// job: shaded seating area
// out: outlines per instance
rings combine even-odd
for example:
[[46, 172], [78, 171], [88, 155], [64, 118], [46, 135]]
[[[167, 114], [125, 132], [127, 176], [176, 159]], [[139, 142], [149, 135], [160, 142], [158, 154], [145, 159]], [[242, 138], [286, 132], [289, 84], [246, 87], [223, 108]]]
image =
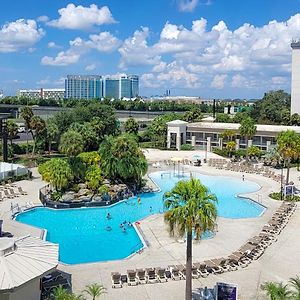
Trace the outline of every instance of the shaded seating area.
[[[296, 203], [292, 202], [283, 202], [279, 208], [275, 212], [270, 220], [265, 224], [260, 232], [248, 239], [246, 243], [226, 257], [213, 258], [202, 262], [194, 262], [192, 266], [192, 278], [197, 278], [210, 276], [212, 274], [221, 274], [225, 272], [231, 272], [248, 267], [253, 261], [259, 259], [264, 253], [267, 248], [273, 243], [277, 241], [277, 237], [287, 224], [290, 218], [296, 209]], [[111, 273], [114, 274], [119, 274], [118, 277], [126, 276], [127, 278], [128, 285], [134, 285], [141, 284], [182, 280], [186, 279], [186, 266], [182, 264], [178, 264], [174, 265], [170, 265], [166, 268], [162, 267], [139, 269], [127, 271], [127, 275], [122, 275], [119, 273]], [[129, 284], [132, 280], [135, 284]]]

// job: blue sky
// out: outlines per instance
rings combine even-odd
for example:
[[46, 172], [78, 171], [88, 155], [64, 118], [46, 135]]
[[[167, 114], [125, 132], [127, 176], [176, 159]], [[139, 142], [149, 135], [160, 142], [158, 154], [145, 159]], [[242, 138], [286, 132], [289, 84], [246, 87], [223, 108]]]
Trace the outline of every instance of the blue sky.
[[63, 79], [68, 74], [108, 74], [127, 73], [140, 75], [140, 91], [142, 95], [162, 94], [166, 89], [170, 89], [172, 95], [193, 95], [205, 98], [254, 98], [261, 97], [265, 91], [273, 89], [290, 89], [291, 50], [289, 46], [291, 39], [300, 39], [300, 0], [246, 0], [242, 1], [232, 0], [112, 0], [108, 1], [20, 0], [8, 1], [2, 0], [0, 12], [0, 88], [8, 95], [14, 95], [17, 88], [63, 87]]

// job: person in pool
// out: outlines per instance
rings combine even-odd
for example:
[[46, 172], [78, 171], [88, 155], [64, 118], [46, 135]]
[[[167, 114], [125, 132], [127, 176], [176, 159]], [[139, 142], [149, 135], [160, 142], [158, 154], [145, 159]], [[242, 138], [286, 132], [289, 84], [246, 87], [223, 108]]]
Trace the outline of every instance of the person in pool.
[[121, 223], [119, 227], [122, 228], [123, 228], [123, 223]]
[[127, 225], [130, 227], [132, 227], [132, 223], [130, 222], [129, 221]]
[[110, 213], [107, 213], [107, 214], [106, 218], [109, 219], [111, 219], [111, 217]]
[[150, 213], [151, 213], [153, 209], [152, 210], [152, 206], [151, 205], [149, 209]]
[[124, 233], [126, 232], [126, 228], [124, 227], [122, 227], [123, 234]]
[[139, 196], [137, 200], [138, 204], [142, 203], [141, 202], [141, 198]]

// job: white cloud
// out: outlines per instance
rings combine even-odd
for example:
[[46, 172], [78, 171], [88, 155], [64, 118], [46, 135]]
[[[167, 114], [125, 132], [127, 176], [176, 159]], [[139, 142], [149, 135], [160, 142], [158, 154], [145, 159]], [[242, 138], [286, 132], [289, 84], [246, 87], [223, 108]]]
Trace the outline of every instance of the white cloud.
[[183, 12], [193, 12], [197, 6], [199, 1], [200, 0], [179, 0], [179, 10]]
[[49, 49], [50, 48], [54, 48], [55, 49], [56, 48], [57, 49], [62, 47], [58, 45], [54, 42], [52, 40], [50, 43], [49, 41], [47, 45]]
[[37, 19], [38, 22], [48, 22], [49, 21], [49, 17], [45, 15], [41, 15], [43, 16], [39, 16]]
[[[166, 79], [166, 61], [175, 61], [177, 70], [183, 70], [197, 77], [202, 86], [213, 86], [219, 89], [241, 87], [265, 90], [275, 85], [285, 88], [289, 88], [291, 61], [291, 50], [290, 43], [293, 38], [299, 38], [300, 26], [300, 14], [297, 14], [282, 22], [274, 20], [262, 26], [256, 26], [246, 23], [233, 30], [229, 29], [223, 19], [210, 28], [207, 28], [207, 20], [202, 18], [193, 21], [190, 28], [177, 24], [166, 23], [162, 29], [158, 40], [150, 44], [150, 32], [148, 28], [143, 28], [135, 32], [132, 36], [125, 40], [119, 51], [121, 55], [120, 67], [125, 69], [134, 66], [142, 66], [146, 68], [145, 74], [151, 74], [157, 79], [161, 72]], [[221, 74], [228, 74], [227, 79]], [[166, 81], [162, 81], [161, 86], [165, 85]]]
[[82, 55], [92, 50], [96, 50], [100, 52], [111, 52], [117, 49], [121, 42], [109, 32], [100, 32], [102, 33], [89, 35], [89, 39], [85, 40], [79, 37], [74, 39], [69, 42], [70, 46], [69, 50], [59, 52], [56, 57], [52, 57], [46, 56], [42, 58], [41, 63], [44, 65], [60, 66], [64, 66], [72, 64], [77, 63]]
[[54, 57], [45, 56], [41, 59], [41, 63], [44, 65], [55, 66], [66, 66], [72, 64], [77, 63], [81, 55], [70, 50], [67, 51], [62, 51], [58, 53], [56, 57], [52, 58]]
[[24, 49], [28, 49], [35, 44], [44, 36], [45, 32], [40, 28], [38, 28], [36, 21], [32, 20], [19, 19], [14, 22], [8, 23], [2, 26], [0, 30], [0, 52], [14, 52], [19, 51]]
[[60, 16], [58, 19], [47, 22], [48, 25], [62, 29], [70, 29], [85, 30], [90, 29], [95, 26], [114, 23], [116, 22], [113, 17], [108, 7], [107, 6], [99, 7], [93, 3], [89, 7], [85, 7], [81, 5], [75, 6], [72, 2], [64, 8], [59, 9], [58, 12]]
[[155, 53], [155, 51], [152, 47], [148, 47], [147, 40], [149, 36], [149, 28], [145, 27], [140, 28], [142, 29], [134, 32], [133, 36], [126, 39], [118, 50], [121, 55], [121, 60], [119, 66], [120, 68], [125, 69], [129, 66], [146, 65], [156, 65], [160, 63], [160, 56]]
[[211, 83], [211, 87], [214, 88], [218, 89], [222, 89], [224, 88], [226, 79], [227, 79], [227, 75], [226, 74], [222, 74], [220, 75], [215, 75], [212, 82]]
[[91, 65], [87, 65], [85, 68], [86, 71], [92, 71], [96, 69], [96, 65], [94, 64], [89, 64]]

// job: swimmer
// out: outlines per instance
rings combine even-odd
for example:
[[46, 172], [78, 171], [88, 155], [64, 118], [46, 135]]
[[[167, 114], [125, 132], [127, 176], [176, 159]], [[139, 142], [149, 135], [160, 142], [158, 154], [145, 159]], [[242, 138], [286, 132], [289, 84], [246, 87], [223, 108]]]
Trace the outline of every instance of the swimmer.
[[124, 227], [123, 226], [122, 230], [125, 234], [126, 231], [126, 228]]
[[119, 227], [122, 228], [123, 228], [123, 224], [121, 223]]
[[131, 227], [132, 227], [132, 223], [130, 222], [128, 222], [128, 226]]
[[141, 202], [141, 198], [139, 196], [137, 200], [138, 204], [142, 203]]
[[111, 219], [111, 217], [110, 213], [107, 213], [107, 214], [106, 218], [109, 219]]
[[125, 225], [127, 223], [126, 219], [123, 223]]
[[242, 180], [244, 181], [245, 180], [245, 176], [243, 174], [242, 176]]
[[152, 206], [150, 206], [149, 211], [152, 212], [153, 208], [152, 210]]
[[106, 229], [107, 231], [111, 231], [112, 229], [112, 227], [111, 226], [107, 226]]

